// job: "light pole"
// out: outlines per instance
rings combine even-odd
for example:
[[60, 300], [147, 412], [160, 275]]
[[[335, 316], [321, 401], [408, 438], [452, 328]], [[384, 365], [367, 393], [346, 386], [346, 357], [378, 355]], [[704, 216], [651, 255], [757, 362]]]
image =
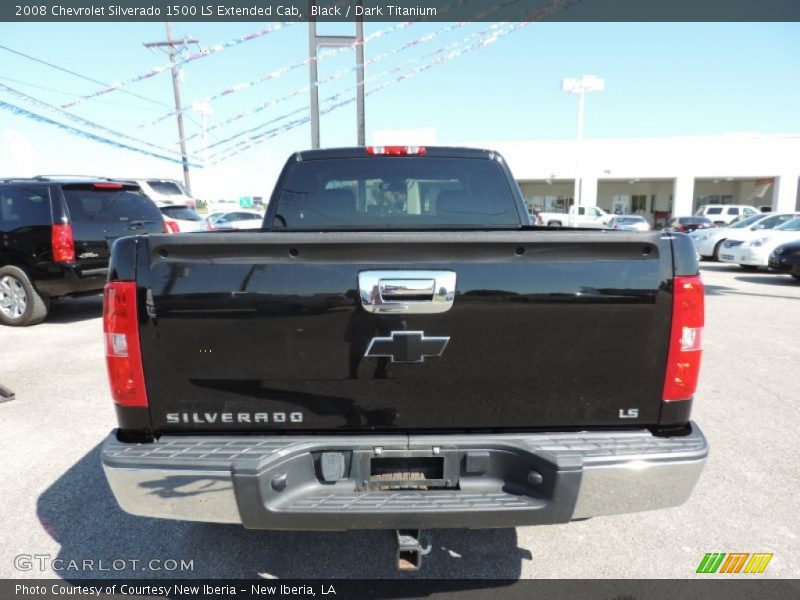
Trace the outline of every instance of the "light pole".
[[605, 86], [605, 81], [601, 78], [591, 75], [585, 75], [579, 78], [566, 78], [562, 80], [561, 88], [563, 92], [569, 93], [578, 96], [578, 115], [577, 134], [576, 157], [576, 170], [574, 182], [574, 202], [576, 206], [582, 206], [582, 196], [581, 149], [583, 136], [585, 93], [595, 91], [603, 91]]

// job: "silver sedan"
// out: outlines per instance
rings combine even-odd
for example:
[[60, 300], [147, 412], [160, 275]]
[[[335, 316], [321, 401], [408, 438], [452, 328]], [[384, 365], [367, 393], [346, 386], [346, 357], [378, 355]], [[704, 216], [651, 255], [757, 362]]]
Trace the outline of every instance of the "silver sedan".
[[651, 227], [648, 221], [643, 216], [637, 215], [623, 215], [621, 216], [615, 216], [608, 221], [607, 226], [611, 229], [633, 231], [649, 231]]

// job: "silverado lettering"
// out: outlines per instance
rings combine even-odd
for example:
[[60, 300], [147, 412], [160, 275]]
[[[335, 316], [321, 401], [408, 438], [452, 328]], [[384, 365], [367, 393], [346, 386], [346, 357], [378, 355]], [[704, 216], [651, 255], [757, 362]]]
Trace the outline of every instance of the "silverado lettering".
[[[170, 424], [189, 423], [199, 424], [230, 423], [283, 423], [287, 422], [287, 413], [281, 412], [274, 413], [260, 412], [254, 413], [246, 412], [230, 413], [232, 412], [216, 413], [199, 413], [195, 412], [189, 413], [166, 413], [166, 422]], [[301, 412], [293, 412], [288, 414], [288, 421], [292, 423], [300, 423], [304, 420]]]
[[[530, 225], [522, 195], [502, 157], [486, 149], [389, 147], [312, 150], [291, 156], [275, 184], [261, 230], [125, 237], [114, 244], [104, 305], [104, 329], [112, 394], [117, 405], [118, 428], [103, 443], [102, 461], [111, 489], [123, 510], [142, 516], [241, 524], [247, 528], [297, 530], [396, 529], [399, 553], [417, 567], [424, 549], [414, 533], [427, 528], [517, 527], [677, 506], [688, 500], [704, 466], [709, 446], [690, 416], [702, 354], [704, 294], [692, 241], [682, 233], [596, 230]], [[213, 476], [213, 493], [152, 494], [152, 489], [206, 489]]]

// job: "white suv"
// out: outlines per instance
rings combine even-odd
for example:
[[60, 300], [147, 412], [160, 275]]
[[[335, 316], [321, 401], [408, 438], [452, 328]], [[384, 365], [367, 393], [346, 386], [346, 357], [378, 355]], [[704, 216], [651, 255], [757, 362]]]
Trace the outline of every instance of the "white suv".
[[735, 219], [741, 216], [748, 216], [760, 213], [755, 207], [746, 205], [729, 205], [711, 204], [702, 206], [696, 211], [695, 215], [708, 217], [716, 226], [724, 226], [729, 224]]

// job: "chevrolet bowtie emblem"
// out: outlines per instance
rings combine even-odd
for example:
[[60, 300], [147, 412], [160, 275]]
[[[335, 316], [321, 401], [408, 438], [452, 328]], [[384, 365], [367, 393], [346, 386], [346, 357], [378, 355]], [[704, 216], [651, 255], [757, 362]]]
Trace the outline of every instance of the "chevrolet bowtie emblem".
[[392, 362], [406, 362], [417, 363], [424, 362], [425, 356], [441, 356], [449, 341], [450, 337], [426, 337], [422, 331], [393, 331], [389, 337], [376, 337], [372, 339], [364, 355], [366, 357], [390, 357]]

